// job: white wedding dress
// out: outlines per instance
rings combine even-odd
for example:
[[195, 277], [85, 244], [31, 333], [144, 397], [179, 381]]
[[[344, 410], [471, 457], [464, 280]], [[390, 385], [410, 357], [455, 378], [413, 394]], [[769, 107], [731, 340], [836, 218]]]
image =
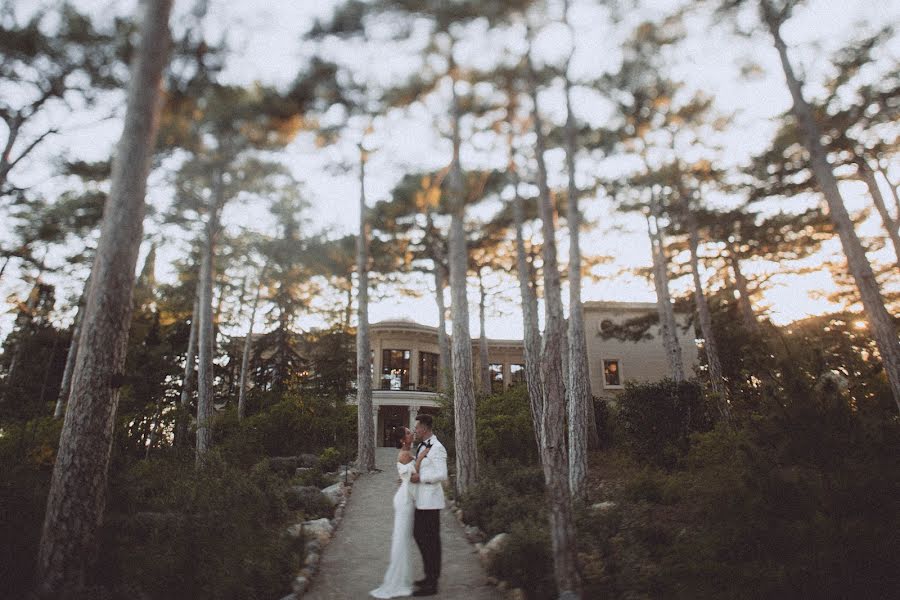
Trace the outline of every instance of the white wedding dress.
[[410, 488], [410, 476], [415, 470], [415, 462], [405, 464], [398, 462], [397, 467], [401, 479], [401, 483], [393, 498], [394, 514], [394, 522], [391, 542], [390, 561], [381, 586], [370, 592], [371, 596], [377, 598], [392, 598], [412, 595], [412, 569], [410, 551], [413, 540], [413, 520], [415, 507]]

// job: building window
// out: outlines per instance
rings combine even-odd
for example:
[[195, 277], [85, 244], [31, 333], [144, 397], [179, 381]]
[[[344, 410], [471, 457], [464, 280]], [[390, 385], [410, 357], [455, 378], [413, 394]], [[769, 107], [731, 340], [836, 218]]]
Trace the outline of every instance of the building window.
[[510, 364], [510, 385], [516, 385], [520, 384], [525, 383], [526, 379], [525, 374], [525, 364]]
[[503, 392], [503, 364], [491, 363], [489, 366], [489, 370], [491, 385], [491, 393]]
[[409, 389], [410, 384], [409, 379], [411, 350], [396, 350], [386, 349], [382, 351], [382, 366], [381, 389], [392, 390], [404, 390]]
[[425, 352], [419, 352], [419, 376], [418, 389], [426, 391], [436, 391], [438, 386], [439, 356], [437, 353]]
[[603, 362], [604, 382], [606, 387], [617, 387], [621, 386], [621, 378], [620, 361], [617, 359], [604, 359]]

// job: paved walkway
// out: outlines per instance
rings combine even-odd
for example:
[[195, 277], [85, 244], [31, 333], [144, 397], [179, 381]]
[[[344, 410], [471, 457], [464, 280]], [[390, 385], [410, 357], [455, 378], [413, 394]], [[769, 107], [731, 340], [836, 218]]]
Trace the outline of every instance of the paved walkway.
[[[396, 450], [391, 448], [376, 448], [376, 463], [381, 472], [360, 476], [355, 482], [336, 536], [324, 550], [319, 571], [313, 578], [312, 585], [303, 600], [353, 600], [370, 598], [367, 592], [378, 587], [388, 566], [393, 518], [392, 498], [396, 488]], [[497, 589], [487, 584], [485, 575], [473, 546], [465, 539], [462, 527], [448, 508], [441, 513], [442, 571], [439, 583], [439, 594], [431, 597], [446, 600], [497, 600]], [[420, 579], [423, 573], [420, 552], [413, 544], [413, 579]]]

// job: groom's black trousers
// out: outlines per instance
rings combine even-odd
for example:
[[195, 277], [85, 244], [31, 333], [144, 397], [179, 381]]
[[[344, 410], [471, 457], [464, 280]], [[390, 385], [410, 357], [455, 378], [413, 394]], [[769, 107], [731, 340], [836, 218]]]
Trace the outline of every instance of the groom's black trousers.
[[425, 574], [425, 577], [430, 584], [436, 585], [440, 576], [441, 564], [440, 517], [440, 510], [422, 510], [416, 509], [414, 516], [413, 536], [422, 555]]

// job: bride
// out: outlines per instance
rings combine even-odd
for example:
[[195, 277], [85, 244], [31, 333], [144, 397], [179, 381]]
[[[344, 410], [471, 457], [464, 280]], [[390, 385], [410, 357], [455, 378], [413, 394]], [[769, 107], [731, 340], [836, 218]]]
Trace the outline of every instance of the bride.
[[370, 595], [376, 598], [390, 598], [408, 596], [412, 594], [412, 567], [410, 559], [410, 549], [413, 542], [413, 519], [415, 507], [409, 485], [411, 475], [415, 472], [428, 452], [428, 448], [424, 448], [419, 454], [418, 460], [414, 460], [411, 450], [414, 435], [407, 427], [398, 427], [393, 430], [391, 436], [399, 450], [397, 467], [401, 483], [393, 498], [394, 514], [394, 522], [391, 543], [390, 562], [380, 587], [371, 591]]

